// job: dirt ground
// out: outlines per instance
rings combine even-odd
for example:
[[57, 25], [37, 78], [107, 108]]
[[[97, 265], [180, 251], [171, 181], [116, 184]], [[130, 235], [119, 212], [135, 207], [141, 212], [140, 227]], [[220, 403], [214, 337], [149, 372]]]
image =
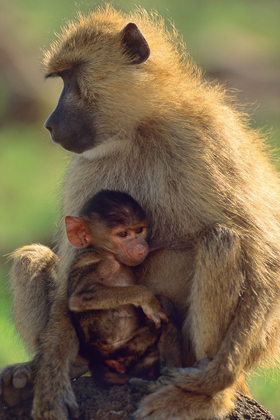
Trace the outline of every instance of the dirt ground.
[[[114, 386], [108, 389], [103, 389], [96, 386], [90, 377], [82, 377], [73, 382], [73, 386], [80, 408], [81, 415], [78, 420], [129, 420], [130, 415], [134, 412], [140, 400], [144, 394], [134, 389], [130, 385], [118, 386]], [[224, 420], [276, 420], [266, 409], [253, 400], [240, 394], [238, 397], [238, 401], [236, 409], [230, 415], [225, 417]], [[22, 405], [14, 408], [6, 408], [0, 402], [0, 420], [31, 420], [30, 412], [31, 410], [31, 399]]]

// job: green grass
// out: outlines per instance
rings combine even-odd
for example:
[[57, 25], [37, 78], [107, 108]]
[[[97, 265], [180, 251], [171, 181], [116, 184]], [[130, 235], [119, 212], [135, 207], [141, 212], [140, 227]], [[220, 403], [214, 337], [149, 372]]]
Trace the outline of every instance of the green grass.
[[0, 210], [1, 229], [0, 248], [0, 295], [0, 366], [17, 361], [24, 361], [27, 356], [21, 341], [14, 330], [13, 323], [11, 319], [10, 295], [7, 289], [6, 280], [9, 267], [6, 255], [17, 247], [30, 243], [39, 242], [49, 244], [52, 238], [55, 227], [58, 210], [58, 201], [57, 197], [62, 176], [67, 161], [66, 154], [57, 148], [51, 147], [47, 133], [45, 135], [42, 127], [30, 127], [23, 125], [14, 125], [1, 130], [0, 135], [0, 179], [5, 181], [0, 184], [1, 205]]
[[57, 148], [51, 147], [47, 133], [45, 135], [42, 127], [30, 127], [23, 125], [14, 125], [0, 131], [0, 179], [3, 180], [0, 185], [1, 204], [0, 209], [1, 230], [0, 247], [0, 307], [0, 367], [10, 363], [26, 360], [27, 354], [24, 349], [22, 342], [15, 331], [11, 316], [11, 302], [6, 280], [9, 268], [6, 255], [17, 247], [34, 242], [50, 243], [54, 232], [58, 210], [58, 198], [59, 186], [67, 161], [66, 154]]
[[51, 147], [48, 137], [44, 140], [43, 128], [30, 128], [25, 125], [9, 127], [0, 131], [0, 179], [6, 180], [0, 184], [0, 192], [2, 204], [0, 208], [0, 219], [3, 223], [1, 227], [0, 250], [6, 252], [18, 246], [37, 241], [43, 237], [48, 240], [52, 237], [56, 216], [58, 212], [58, 203], [57, 196], [59, 192], [59, 186], [66, 163], [66, 155], [59, 148]]
[[280, 402], [279, 398], [280, 386], [280, 373], [279, 369], [258, 369], [252, 377], [249, 383], [252, 394], [255, 399], [261, 404], [268, 408], [271, 412], [276, 418], [280, 419]]
[[25, 350], [22, 341], [18, 335], [15, 329], [11, 314], [11, 298], [10, 294], [7, 289], [5, 281], [2, 280], [6, 278], [8, 270], [8, 266], [0, 268], [0, 334], [1, 338], [0, 345], [0, 369], [6, 365], [17, 362], [22, 362], [27, 360], [29, 356]]

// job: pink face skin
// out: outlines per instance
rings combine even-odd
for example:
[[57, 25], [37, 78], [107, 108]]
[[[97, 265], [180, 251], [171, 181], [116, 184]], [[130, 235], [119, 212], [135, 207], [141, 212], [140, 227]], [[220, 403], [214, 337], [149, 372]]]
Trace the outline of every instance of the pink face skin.
[[91, 236], [91, 230], [89, 224], [83, 218], [70, 216], [66, 216], [65, 220], [66, 226], [66, 230], [69, 242], [74, 246], [80, 248], [85, 248], [91, 245], [94, 245], [115, 255], [118, 261], [128, 266], [136, 266], [143, 262], [147, 255], [148, 255], [149, 249], [146, 239], [147, 235], [147, 225], [146, 221], [141, 222], [134, 225], [124, 226], [119, 226], [108, 231], [104, 227], [104, 236], [110, 236], [106, 240], [102, 240], [102, 243], [96, 243], [96, 238]]

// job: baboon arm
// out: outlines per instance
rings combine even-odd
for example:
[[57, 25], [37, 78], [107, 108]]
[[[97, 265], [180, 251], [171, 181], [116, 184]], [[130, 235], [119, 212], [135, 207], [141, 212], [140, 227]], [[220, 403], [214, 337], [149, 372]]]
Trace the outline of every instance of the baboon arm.
[[249, 260], [243, 261], [242, 254], [241, 239], [235, 231], [224, 226], [217, 225], [208, 231], [201, 237], [197, 248], [195, 273], [192, 286], [189, 312], [184, 328], [189, 329], [192, 335], [196, 359], [208, 358], [212, 359], [204, 369], [189, 369], [165, 370], [164, 374], [169, 376], [166, 382], [174, 381], [182, 390], [202, 393], [208, 395], [212, 395], [236, 384], [242, 374], [244, 367], [249, 367], [252, 348], [258, 344], [262, 338], [262, 331], [269, 309], [269, 286], [264, 291], [264, 284], [258, 287], [258, 280], [249, 278], [250, 272], [247, 268], [247, 278], [244, 274], [245, 270], [244, 264], [250, 264]]
[[70, 412], [75, 419], [78, 414], [78, 407], [74, 393], [71, 384], [70, 376], [71, 372], [71, 366], [78, 354], [79, 348], [79, 344], [76, 333], [69, 316], [67, 306], [67, 301], [59, 299], [52, 304], [51, 317], [46, 333], [45, 338], [41, 346], [40, 352], [36, 357], [36, 372], [34, 388], [34, 396], [32, 414], [33, 420], [40, 420], [44, 418], [52, 419], [68, 420]]
[[148, 290], [145, 286], [140, 285], [126, 286], [119, 286], [109, 287], [102, 285], [96, 285], [96, 286], [87, 291], [82, 291], [78, 288], [71, 294], [69, 301], [69, 310], [76, 312], [82, 312], [91, 310], [110, 309], [123, 305], [130, 304], [141, 307], [146, 316], [154, 321], [158, 327], [162, 321], [167, 322], [168, 320], [167, 313], [162, 308], [159, 302], [155, 297], [152, 292]]
[[[229, 326], [226, 334], [215, 356], [205, 369], [182, 368], [174, 369], [163, 369], [162, 373], [167, 378], [160, 383], [172, 384], [184, 391], [197, 392], [206, 395], [212, 396], [232, 387], [238, 389], [241, 385], [246, 394], [247, 389], [243, 380], [243, 371], [245, 367], [248, 368], [248, 361], [253, 345], [256, 345], [261, 338], [263, 325], [266, 314], [266, 312], [261, 304], [251, 303], [251, 296], [249, 291], [246, 291], [240, 304], [239, 304], [233, 319]], [[158, 389], [157, 384], [150, 385], [148, 390], [153, 391]], [[206, 329], [211, 327], [211, 323], [204, 326]]]

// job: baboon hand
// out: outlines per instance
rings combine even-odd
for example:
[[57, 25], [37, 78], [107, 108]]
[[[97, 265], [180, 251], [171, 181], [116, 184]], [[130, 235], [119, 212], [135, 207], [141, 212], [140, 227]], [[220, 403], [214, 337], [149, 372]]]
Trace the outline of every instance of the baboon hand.
[[38, 410], [33, 408], [32, 412], [32, 416], [33, 420], [65, 420], [74, 419], [79, 417], [78, 411], [74, 410], [68, 406], [61, 407], [59, 403], [57, 406], [50, 409], [43, 410], [42, 408]]
[[134, 378], [130, 379], [129, 383], [140, 391], [150, 393], [154, 392], [162, 388], [162, 386], [170, 384], [173, 380], [168, 377], [164, 376], [160, 376], [157, 380], [153, 381], [154, 380], [146, 380], [139, 378]]
[[0, 398], [4, 404], [10, 407], [16, 406], [25, 400], [32, 398], [33, 394], [32, 390], [31, 371], [31, 362], [22, 363], [6, 366], [0, 373]]
[[169, 316], [168, 312], [163, 309], [160, 304], [156, 298], [154, 298], [150, 303], [142, 305], [142, 309], [148, 319], [150, 319], [154, 322], [156, 329], [160, 328], [162, 320], [165, 324], [169, 321], [168, 316]]
[[190, 377], [198, 374], [198, 372], [204, 370], [208, 365], [211, 359], [205, 358], [196, 362], [193, 367], [178, 367], [180, 368], [173, 367], [161, 367], [161, 375], [156, 381], [150, 380], [146, 380], [139, 378], [132, 378], [129, 382], [132, 386], [138, 389], [143, 392], [153, 393], [163, 387], [161, 386], [172, 385], [175, 381], [180, 381], [184, 378]]
[[37, 396], [34, 397], [32, 413], [31, 413], [33, 420], [65, 420], [74, 419], [79, 417], [79, 411], [75, 396], [72, 389], [68, 389], [66, 388], [63, 393], [56, 393], [54, 396], [44, 392], [44, 389], [40, 390]]
[[142, 399], [137, 410], [130, 418], [130, 420], [185, 420], [191, 417], [188, 417], [188, 402], [186, 398], [186, 393], [180, 389], [174, 386], [170, 385], [168, 386], [164, 386], [154, 393], [147, 396]]

